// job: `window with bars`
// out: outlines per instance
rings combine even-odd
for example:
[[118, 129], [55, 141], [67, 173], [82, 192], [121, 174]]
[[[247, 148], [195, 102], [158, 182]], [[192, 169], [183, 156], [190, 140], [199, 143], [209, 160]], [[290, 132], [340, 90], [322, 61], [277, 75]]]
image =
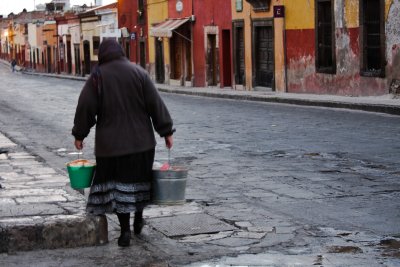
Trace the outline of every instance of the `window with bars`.
[[361, 46], [361, 75], [366, 76], [381, 77], [385, 76], [384, 65], [384, 26], [383, 18], [384, 14], [384, 0], [360, 0], [360, 26], [361, 34], [360, 32]]
[[254, 11], [257, 12], [262, 12], [269, 11], [271, 2], [271, 0], [245, 0], [252, 5]]
[[315, 32], [316, 30], [316, 68], [317, 72], [334, 74], [336, 71], [335, 43], [334, 28], [335, 30], [334, 15], [333, 0], [316, 0], [316, 10], [315, 14], [316, 26]]

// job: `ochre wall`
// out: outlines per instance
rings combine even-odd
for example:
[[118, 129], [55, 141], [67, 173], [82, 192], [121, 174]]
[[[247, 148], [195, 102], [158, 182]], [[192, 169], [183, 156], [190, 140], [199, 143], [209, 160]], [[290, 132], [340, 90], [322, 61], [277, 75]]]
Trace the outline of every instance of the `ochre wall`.
[[[168, 1], [151, 0], [147, 0], [147, 4], [148, 32], [150, 33], [151, 27], [166, 20], [168, 17]], [[149, 67], [149, 71], [151, 76], [155, 79], [155, 38], [149, 35], [148, 36], [148, 45]], [[166, 78], [168, 78], [167, 69], [168, 71], [170, 63], [169, 52], [169, 45], [168, 38], [163, 38], [164, 52], [164, 59]]]
[[243, 20], [244, 22], [245, 59], [245, 90], [252, 90], [253, 88], [252, 80], [253, 76], [253, 66], [252, 57], [253, 52], [252, 35], [252, 21], [259, 19], [273, 19], [274, 39], [274, 89], [281, 92], [285, 91], [285, 67], [284, 36], [285, 18], [274, 18], [273, 10], [274, 6], [283, 5], [287, 2], [294, 2], [296, 1], [273, 0], [270, 7], [269, 11], [265, 12], [254, 12], [252, 6], [247, 1], [243, 1], [243, 10], [237, 13], [235, 4], [236, 0], [231, 0], [232, 20]]

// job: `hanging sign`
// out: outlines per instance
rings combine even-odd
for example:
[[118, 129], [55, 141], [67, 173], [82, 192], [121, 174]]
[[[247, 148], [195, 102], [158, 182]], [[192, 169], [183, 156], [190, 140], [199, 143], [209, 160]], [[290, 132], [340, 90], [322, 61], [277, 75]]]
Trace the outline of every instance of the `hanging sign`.
[[284, 16], [284, 6], [274, 6], [273, 9], [274, 13], [274, 17], [277, 18], [283, 18]]
[[182, 12], [183, 8], [183, 2], [180, 0], [178, 0], [176, 3], [176, 11], [178, 12]]

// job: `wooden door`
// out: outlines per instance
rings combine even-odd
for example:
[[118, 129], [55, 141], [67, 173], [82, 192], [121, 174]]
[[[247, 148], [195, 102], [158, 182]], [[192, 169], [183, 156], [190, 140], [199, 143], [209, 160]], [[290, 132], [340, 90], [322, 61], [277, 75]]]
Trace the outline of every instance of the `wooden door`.
[[163, 45], [163, 41], [160, 41], [156, 39], [155, 41], [156, 53], [156, 63], [155, 61], [156, 67], [156, 79], [157, 83], [164, 83], [165, 76], [164, 65], [164, 58]]
[[255, 64], [255, 86], [272, 87], [273, 73], [273, 32], [271, 26], [259, 26], [255, 28], [254, 32], [255, 34], [254, 38], [255, 46], [254, 56]]
[[182, 60], [182, 54], [183, 46], [181, 38], [173, 37], [171, 39], [171, 67], [171, 74], [170, 78], [173, 79], [178, 79], [178, 80], [182, 78], [182, 65], [183, 67]]
[[235, 27], [235, 79], [235, 83], [238, 84], [243, 85], [245, 80], [245, 51], [244, 32], [243, 27], [242, 25]]
[[207, 71], [207, 85], [209, 86], [213, 86], [217, 85], [218, 68], [217, 63], [217, 56], [216, 39], [216, 35], [214, 34], [208, 34], [207, 37]]

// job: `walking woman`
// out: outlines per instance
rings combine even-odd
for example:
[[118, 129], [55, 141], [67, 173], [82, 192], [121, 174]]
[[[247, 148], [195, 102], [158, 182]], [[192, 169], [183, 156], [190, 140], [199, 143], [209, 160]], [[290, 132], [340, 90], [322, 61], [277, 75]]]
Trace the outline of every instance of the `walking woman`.
[[134, 234], [140, 234], [143, 226], [143, 208], [150, 202], [152, 170], [156, 143], [153, 127], [160, 136], [165, 138], [165, 144], [169, 150], [173, 144], [173, 122], [167, 108], [146, 71], [139, 66], [130, 62], [125, 56], [122, 48], [114, 39], [106, 39], [100, 44], [98, 57], [99, 65], [95, 72], [91, 74], [81, 92], [76, 110], [72, 134], [75, 138], [75, 147], [80, 151], [83, 147], [83, 141], [88, 135], [91, 128], [96, 124], [95, 141], [96, 171], [91, 188], [86, 209], [88, 213], [99, 215], [107, 213], [116, 213], [121, 226], [121, 234], [118, 240], [118, 246], [129, 246], [131, 237], [130, 218], [130, 213], [134, 213]]

